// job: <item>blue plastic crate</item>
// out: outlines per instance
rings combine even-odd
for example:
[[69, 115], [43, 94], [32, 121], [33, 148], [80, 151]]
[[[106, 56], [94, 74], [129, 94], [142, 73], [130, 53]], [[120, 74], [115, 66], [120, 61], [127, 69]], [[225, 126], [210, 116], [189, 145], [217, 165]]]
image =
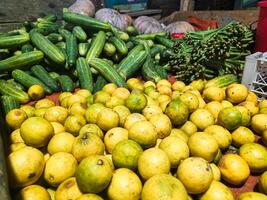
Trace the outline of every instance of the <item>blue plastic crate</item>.
[[141, 10], [146, 8], [147, 4], [148, 1], [146, 0], [105, 0], [105, 7], [109, 8], [113, 8], [119, 10]]

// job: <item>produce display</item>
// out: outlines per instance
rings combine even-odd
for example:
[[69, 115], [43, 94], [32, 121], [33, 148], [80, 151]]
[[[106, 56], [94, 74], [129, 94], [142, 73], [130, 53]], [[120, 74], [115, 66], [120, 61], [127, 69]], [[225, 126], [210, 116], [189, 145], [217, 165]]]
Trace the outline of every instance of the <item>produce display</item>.
[[[160, 80], [156, 83], [151, 81], [143, 82], [136, 78], [131, 78], [126, 81], [127, 89], [112, 83], [105, 84], [103, 88], [94, 94], [85, 89], [79, 89], [74, 92], [62, 92], [44, 99], [44, 89], [38, 85], [31, 85], [28, 95], [35, 100], [34, 104], [18, 105], [11, 96], [4, 96], [5, 108], [7, 112], [6, 121], [11, 131], [9, 138], [9, 152], [7, 158], [7, 169], [10, 187], [19, 191], [13, 194], [19, 199], [54, 199], [58, 200], [77, 199], [109, 199], [118, 200], [122, 199], [137, 200], [162, 199], [162, 193], [169, 200], [175, 199], [184, 200], [193, 199], [208, 200], [213, 199], [234, 200], [234, 195], [229, 187], [244, 185], [250, 175], [261, 174], [257, 190], [244, 193], [235, 197], [239, 200], [243, 200], [247, 198], [265, 200], [267, 192], [266, 176], [267, 160], [267, 100], [258, 101], [257, 96], [242, 85], [237, 83], [234, 75], [225, 75], [208, 81], [200, 80], [194, 81], [188, 85], [180, 81], [170, 82], [164, 79]], [[83, 67], [86, 62], [86, 58], [79, 58], [77, 65]], [[96, 63], [104, 64], [98, 59]]]
[[[1, 100], [6, 122], [10, 132], [8, 136], [7, 171], [12, 198], [24, 200], [36, 199], [45, 200], [93, 199], [128, 200], [188, 200], [192, 199], [207, 200], [267, 200], [267, 100], [259, 100], [257, 95], [238, 82], [244, 65], [244, 57], [250, 53], [250, 46], [253, 41], [253, 34], [247, 27], [235, 22], [218, 29], [186, 33], [183, 39], [173, 39], [167, 34], [184, 25], [181, 29], [188, 30], [192, 28], [183, 22], [167, 29], [168, 33], [157, 21], [147, 17], [139, 17], [132, 23], [131, 19], [111, 10], [105, 15], [101, 14], [101, 10], [96, 13], [96, 19], [92, 17], [95, 9], [80, 11], [81, 1], [77, 0], [70, 10], [63, 9], [63, 22], [59, 24], [55, 15], [50, 15], [40, 18], [35, 22], [25, 22], [24, 28], [0, 34], [0, 88]], [[250, 177], [255, 175], [260, 176], [258, 185], [251, 191], [246, 191], [241, 194], [233, 192], [233, 188], [244, 186]], [[168, 81], [168, 73], [174, 75], [175, 81]]]

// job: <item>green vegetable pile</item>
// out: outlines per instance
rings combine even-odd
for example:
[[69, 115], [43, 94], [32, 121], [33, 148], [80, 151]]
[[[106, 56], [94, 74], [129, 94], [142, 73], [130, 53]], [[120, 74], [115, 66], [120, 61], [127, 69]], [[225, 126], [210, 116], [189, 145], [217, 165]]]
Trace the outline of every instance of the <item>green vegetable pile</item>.
[[250, 54], [251, 46], [253, 42], [253, 33], [248, 27], [236, 22], [232, 22], [224, 27], [212, 30], [188, 33], [185, 35], [184, 40], [176, 40], [176, 45], [166, 52], [164, 58], [160, 61], [167, 63], [166, 70], [175, 75], [176, 79], [181, 80], [187, 83], [200, 78], [205, 79], [211, 79], [218, 76], [226, 74], [233, 74], [240, 77], [244, 67], [245, 57]]

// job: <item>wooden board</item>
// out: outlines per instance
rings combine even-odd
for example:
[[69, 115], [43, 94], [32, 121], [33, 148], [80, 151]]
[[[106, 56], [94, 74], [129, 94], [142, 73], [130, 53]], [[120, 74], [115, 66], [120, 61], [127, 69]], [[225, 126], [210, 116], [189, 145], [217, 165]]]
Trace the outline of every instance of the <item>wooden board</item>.
[[170, 15], [169, 16], [162, 19], [161, 22], [167, 25], [175, 21], [186, 21], [187, 18], [191, 16], [200, 17], [198, 18], [215, 20], [217, 21], [219, 26], [223, 26], [233, 20], [239, 21], [243, 23], [244, 24], [249, 25], [254, 23], [254, 25], [256, 21], [257, 23], [259, 12], [258, 10], [237, 10], [233, 11], [195, 11], [177, 12], [179, 11], [174, 12]]

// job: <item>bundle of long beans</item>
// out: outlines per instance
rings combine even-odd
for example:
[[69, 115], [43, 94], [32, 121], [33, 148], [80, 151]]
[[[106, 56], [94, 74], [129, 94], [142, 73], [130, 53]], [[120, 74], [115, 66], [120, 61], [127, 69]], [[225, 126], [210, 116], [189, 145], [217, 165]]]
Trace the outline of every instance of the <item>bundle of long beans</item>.
[[250, 48], [253, 41], [253, 33], [248, 27], [236, 22], [232, 22], [222, 28], [197, 32], [187, 33], [183, 40], [178, 41], [174, 47], [168, 51], [166, 70], [174, 74], [177, 79], [188, 83], [193, 80], [200, 78], [210, 79], [220, 75], [229, 74], [234, 74], [240, 77], [244, 66], [245, 55], [246, 56], [250, 54]]

